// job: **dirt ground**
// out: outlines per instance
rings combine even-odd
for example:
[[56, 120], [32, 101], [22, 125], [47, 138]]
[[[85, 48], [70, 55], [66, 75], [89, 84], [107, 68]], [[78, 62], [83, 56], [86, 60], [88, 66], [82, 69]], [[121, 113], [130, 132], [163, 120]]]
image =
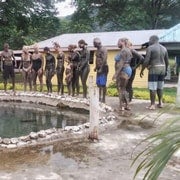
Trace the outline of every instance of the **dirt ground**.
[[[24, 148], [17, 150], [2, 150], [0, 153], [0, 180], [12, 179], [25, 180], [23, 179], [32, 180], [80, 180], [132, 180], [137, 165], [130, 167], [134, 157], [139, 152], [140, 152], [145, 145], [138, 145], [144, 138], [156, 131], [157, 131], [164, 122], [173, 117], [180, 117], [179, 109], [176, 109], [174, 104], [165, 104], [164, 109], [157, 109], [154, 111], [148, 110], [144, 107], [148, 106], [149, 101], [135, 100], [131, 103], [132, 111], [127, 113], [118, 112], [118, 98], [108, 97], [106, 103], [114, 108], [118, 119], [115, 121], [103, 126], [99, 132], [99, 142], [89, 142], [87, 139], [87, 132], [84, 132], [84, 137], [76, 139], [72, 139], [63, 141], [59, 141], [36, 147]], [[159, 179], [160, 180], [180, 180], [180, 156], [174, 156], [171, 161], [164, 170]], [[135, 179], [142, 180], [143, 172]]]

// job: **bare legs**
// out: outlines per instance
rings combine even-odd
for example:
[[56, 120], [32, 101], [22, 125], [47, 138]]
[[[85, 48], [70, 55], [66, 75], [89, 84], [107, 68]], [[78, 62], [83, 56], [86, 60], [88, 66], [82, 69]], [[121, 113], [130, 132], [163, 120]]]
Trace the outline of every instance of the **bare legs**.
[[37, 85], [36, 80], [37, 82], [37, 76], [39, 78], [40, 86], [40, 92], [42, 92], [43, 86], [43, 75], [42, 71], [35, 72], [37, 71], [33, 70], [32, 69], [32, 74], [33, 84], [34, 88], [32, 89], [35, 91], [37, 91]]
[[157, 89], [157, 91], [156, 90], [150, 90], [150, 98], [151, 104], [148, 108], [148, 109], [153, 110], [155, 109], [155, 105], [156, 93], [157, 92], [158, 100], [158, 107], [161, 108], [163, 107], [162, 99], [163, 95], [163, 89]]
[[99, 86], [99, 101], [105, 103], [106, 90], [106, 86]]
[[87, 81], [88, 75], [90, 71], [89, 65], [85, 67], [84, 68], [80, 73], [81, 80], [83, 89], [83, 98], [87, 98], [87, 87], [86, 83]]

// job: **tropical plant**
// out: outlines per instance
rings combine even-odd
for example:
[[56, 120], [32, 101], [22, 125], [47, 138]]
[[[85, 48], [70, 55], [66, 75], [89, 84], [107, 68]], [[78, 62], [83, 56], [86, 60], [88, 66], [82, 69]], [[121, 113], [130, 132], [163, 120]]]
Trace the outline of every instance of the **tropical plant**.
[[132, 165], [133, 165], [140, 159], [141, 159], [135, 173], [134, 178], [135, 179], [137, 175], [140, 171], [144, 170], [146, 171], [144, 175], [143, 180], [156, 180], [159, 176], [165, 167], [169, 160], [170, 160], [174, 153], [180, 150], [180, 122], [178, 117], [177, 119], [171, 120], [165, 123], [160, 131], [157, 132], [145, 139], [143, 142], [148, 142], [145, 149], [139, 153], [133, 161]]

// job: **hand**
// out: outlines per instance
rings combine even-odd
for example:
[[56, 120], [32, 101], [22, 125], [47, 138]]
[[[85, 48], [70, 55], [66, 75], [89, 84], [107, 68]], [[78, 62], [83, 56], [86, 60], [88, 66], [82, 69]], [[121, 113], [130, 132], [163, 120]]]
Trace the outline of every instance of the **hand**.
[[167, 75], [167, 70], [165, 73], [165, 78]]
[[116, 79], [116, 75], [114, 74], [112, 78], [113, 81], [117, 80]]
[[140, 77], [142, 78], [144, 75], [143, 71], [140, 72]]

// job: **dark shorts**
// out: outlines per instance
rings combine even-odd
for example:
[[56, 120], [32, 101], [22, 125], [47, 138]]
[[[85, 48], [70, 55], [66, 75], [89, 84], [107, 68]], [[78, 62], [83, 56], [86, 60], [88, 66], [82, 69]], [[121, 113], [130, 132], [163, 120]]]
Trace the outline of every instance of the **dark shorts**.
[[6, 81], [9, 77], [14, 78], [15, 76], [14, 68], [13, 65], [11, 66], [4, 65], [3, 74], [4, 81], [5, 79]]
[[107, 79], [107, 75], [105, 74], [99, 74], [101, 75], [97, 75], [96, 80], [97, 87], [98, 86], [106, 86]]
[[156, 68], [152, 68], [149, 70], [148, 79], [148, 88], [151, 90], [163, 89], [164, 84], [165, 72], [165, 67], [154, 67]]

